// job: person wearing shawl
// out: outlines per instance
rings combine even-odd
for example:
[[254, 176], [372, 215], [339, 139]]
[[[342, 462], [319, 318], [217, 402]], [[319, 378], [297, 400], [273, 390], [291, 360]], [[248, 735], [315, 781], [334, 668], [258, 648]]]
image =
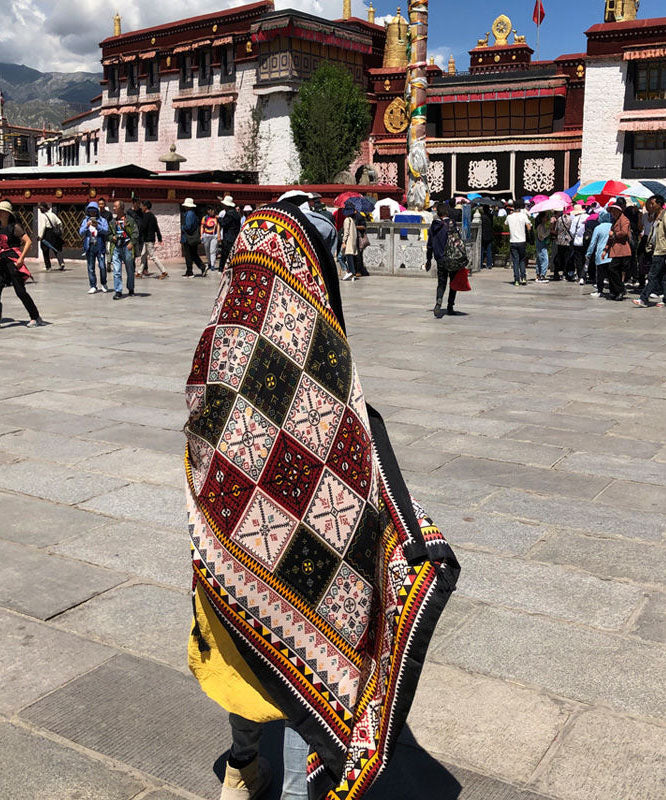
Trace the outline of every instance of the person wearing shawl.
[[254, 800], [271, 782], [269, 764], [258, 756], [263, 723], [286, 719], [282, 800], [339, 800], [362, 797], [387, 765], [409, 710], [434, 627], [459, 575], [459, 566], [446, 540], [405, 486], [380, 415], [366, 402], [345, 331], [337, 274], [331, 252], [306, 216], [293, 204], [284, 201], [251, 213], [242, 227], [222, 275], [218, 297], [195, 352], [186, 390], [190, 415], [186, 427], [187, 503], [192, 554], [194, 618], [188, 650], [189, 665], [204, 692], [230, 713], [232, 742], [221, 799]]

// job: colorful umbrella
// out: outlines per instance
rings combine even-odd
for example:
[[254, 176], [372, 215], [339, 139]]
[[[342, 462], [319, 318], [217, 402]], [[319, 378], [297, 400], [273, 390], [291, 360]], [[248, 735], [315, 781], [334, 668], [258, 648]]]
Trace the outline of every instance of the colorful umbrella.
[[655, 193], [639, 181], [634, 181], [629, 185], [627, 189], [623, 190], [619, 195], [628, 196], [640, 200], [645, 200], [653, 195]]
[[570, 205], [571, 200], [567, 195], [559, 196], [565, 193], [556, 193], [549, 198], [533, 205], [530, 210], [531, 214], [535, 215], [544, 211], [562, 211]]
[[580, 186], [576, 195], [576, 199], [585, 199], [593, 194], [596, 198], [601, 205], [606, 205], [610, 199], [615, 197], [627, 189], [629, 184], [621, 181], [612, 180], [608, 181], [596, 181]]
[[569, 195], [570, 198], [573, 198], [577, 193], [580, 187], [580, 181], [578, 181], [575, 185], [564, 191], [565, 194]]
[[348, 199], [355, 197], [361, 197], [360, 193], [351, 191], [347, 191], [338, 195], [333, 201], [333, 205], [337, 207], [343, 207]]
[[355, 196], [349, 198], [344, 205], [351, 204], [356, 211], [370, 214], [373, 210], [375, 205], [375, 201], [365, 196]]
[[539, 194], [532, 198], [534, 204], [539, 203], [548, 200], [549, 198], [547, 195]]

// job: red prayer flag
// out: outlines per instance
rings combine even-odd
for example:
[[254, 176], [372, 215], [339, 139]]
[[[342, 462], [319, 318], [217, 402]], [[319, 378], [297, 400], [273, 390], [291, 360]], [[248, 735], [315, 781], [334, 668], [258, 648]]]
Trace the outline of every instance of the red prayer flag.
[[543, 5], [542, 0], [536, 0], [533, 15], [533, 20], [536, 25], [539, 26], [541, 25], [545, 17], [545, 10]]

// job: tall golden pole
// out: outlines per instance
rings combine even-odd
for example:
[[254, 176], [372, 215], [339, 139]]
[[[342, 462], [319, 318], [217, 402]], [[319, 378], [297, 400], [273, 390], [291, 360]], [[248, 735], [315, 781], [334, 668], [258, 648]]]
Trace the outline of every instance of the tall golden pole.
[[429, 202], [429, 192], [427, 182], [428, 158], [426, 147], [426, 99], [427, 79], [426, 75], [427, 61], [428, 0], [409, 0], [410, 33], [407, 47], [409, 59], [407, 71], [406, 99], [409, 111], [409, 122], [407, 143], [408, 159], [408, 180], [407, 205], [410, 210], [423, 210]]

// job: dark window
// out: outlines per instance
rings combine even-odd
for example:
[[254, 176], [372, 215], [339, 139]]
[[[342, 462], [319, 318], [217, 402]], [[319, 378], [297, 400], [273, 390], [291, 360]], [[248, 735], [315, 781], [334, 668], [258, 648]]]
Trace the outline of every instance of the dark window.
[[222, 136], [233, 135], [234, 131], [234, 117], [235, 105], [232, 103], [220, 105], [218, 136]]
[[118, 96], [120, 87], [119, 81], [118, 66], [108, 66], [108, 92], [109, 96]]
[[126, 68], [127, 80], [127, 90], [128, 94], [138, 94], [139, 89], [138, 84], [138, 67], [136, 61], [128, 63]]
[[95, 158], [97, 158], [98, 154], [98, 140], [96, 137], [93, 142], [93, 153]]
[[199, 50], [198, 60], [199, 68], [199, 77], [198, 81], [200, 86], [211, 84], [212, 75], [211, 60], [211, 51], [208, 49]]
[[91, 158], [91, 144], [90, 139], [87, 139], [85, 144], [86, 162], [90, 164]]
[[107, 117], [107, 143], [117, 143], [119, 139], [119, 117], [115, 115]]
[[158, 90], [160, 85], [159, 66], [159, 59], [155, 59], [148, 62], [147, 69], [147, 89], [150, 93]]
[[128, 113], [126, 116], [126, 135], [125, 140], [128, 142], [133, 142], [138, 140], [138, 129], [139, 115], [136, 113]]
[[178, 135], [177, 133], [178, 139], [191, 138], [192, 114], [192, 110], [188, 108], [182, 108], [178, 110]]
[[635, 74], [635, 99], [640, 101], [661, 100], [666, 100], [666, 60], [662, 61], [656, 61], [637, 64]]
[[197, 127], [197, 138], [203, 138], [210, 137], [211, 133], [211, 107], [202, 107], [198, 111], [197, 120], [198, 124]]
[[158, 123], [159, 115], [157, 111], [151, 111], [146, 113], [145, 118], [145, 141], [156, 141], [158, 138]]
[[191, 88], [193, 84], [192, 59], [190, 54], [181, 54], [179, 62], [180, 75], [179, 88]]
[[223, 83], [228, 81], [229, 77], [234, 75], [235, 67], [233, 56], [233, 51], [232, 47], [225, 47], [227, 46], [221, 48], [221, 82]]
[[663, 132], [645, 133], [635, 133], [633, 137], [632, 168], [635, 170], [653, 170], [655, 169], [666, 170], [666, 131]]

